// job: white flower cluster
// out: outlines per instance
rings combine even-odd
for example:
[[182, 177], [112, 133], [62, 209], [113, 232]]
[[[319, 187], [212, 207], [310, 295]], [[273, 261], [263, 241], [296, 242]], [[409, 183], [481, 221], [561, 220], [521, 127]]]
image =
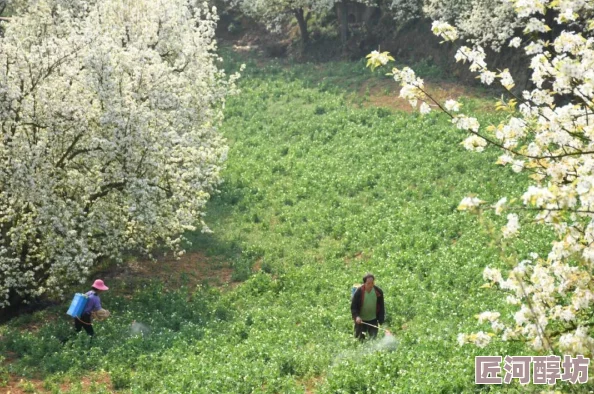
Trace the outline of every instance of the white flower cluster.
[[423, 9], [424, 14], [433, 20], [446, 21], [456, 26], [456, 34], [472, 43], [477, 45], [490, 46], [495, 50], [499, 50], [513, 35], [516, 28], [520, 26], [520, 20], [514, 12], [512, 4], [502, 0], [424, 0]]
[[436, 20], [432, 24], [432, 32], [436, 35], [442, 38], [446, 41], [455, 41], [458, 37], [458, 30], [446, 22]]
[[508, 214], [507, 219], [508, 219], [508, 223], [503, 227], [502, 232], [504, 238], [509, 238], [517, 234], [520, 228], [518, 215], [516, 214]]
[[[399, 97], [408, 100], [410, 104], [413, 108], [417, 106], [419, 97], [424, 98], [423, 95], [424, 81], [420, 78], [417, 77], [413, 70], [408, 67], [404, 67], [401, 71], [396, 68], [391, 69], [394, 80], [401, 83], [402, 87], [400, 91]], [[423, 113], [427, 113], [431, 110], [424, 102]]]
[[393, 0], [388, 6], [394, 19], [398, 23], [403, 23], [410, 20], [422, 17], [423, 0]]
[[[586, 316], [594, 303], [594, 294], [589, 288], [590, 281], [589, 274], [577, 267], [571, 267], [565, 264], [539, 258], [536, 254], [532, 254], [533, 260], [524, 260], [510, 272], [507, 280], [503, 280], [500, 270], [486, 267], [482, 276], [493, 284], [498, 284], [501, 289], [512, 292], [506, 299], [509, 304], [520, 305], [520, 309], [514, 314], [514, 324], [509, 326], [498, 321], [499, 313], [485, 312], [477, 316], [480, 323], [490, 321], [494, 333], [503, 332], [502, 340], [525, 338], [535, 350], [544, 350], [546, 346], [554, 346], [560, 350], [576, 354], [592, 354], [594, 342], [585, 326], [570, 327], [579, 322], [581, 317]], [[554, 326], [553, 321], [569, 324], [567, 330], [561, 335], [555, 330], [549, 330], [549, 326]], [[559, 295], [570, 299], [567, 305], [557, 304]], [[547, 334], [554, 331], [558, 333], [555, 338]], [[469, 338], [468, 334], [460, 334], [458, 338]]]
[[470, 131], [475, 132], [479, 132], [480, 124], [477, 119], [473, 117], [469, 117], [465, 115], [457, 115], [452, 118], [452, 123], [455, 124], [458, 129]]
[[475, 197], [465, 197], [461, 202], [458, 207], [457, 209], [460, 210], [473, 210], [477, 209], [482, 203], [486, 202]]
[[471, 151], [482, 152], [486, 146], [488, 144], [487, 143], [484, 139], [480, 137], [475, 135], [472, 135], [468, 137], [462, 142], [462, 144], [466, 149]]
[[161, 243], [178, 250], [183, 231], [203, 226], [202, 217], [205, 203], [220, 181], [219, 170], [228, 150], [217, 129], [225, 96], [234, 91], [236, 75], [229, 77], [216, 67], [214, 32], [217, 11], [189, 0], [153, 0], [80, 2], [63, 0], [38, 0], [11, 19], [0, 42], [0, 91], [0, 295], [0, 306], [6, 306], [12, 298], [28, 298], [48, 292], [60, 293], [69, 282], [85, 280], [98, 256], [119, 259], [123, 249], [148, 252]]
[[460, 333], [457, 338], [458, 344], [461, 346], [468, 343], [474, 344], [478, 347], [483, 348], [487, 346], [491, 341], [493, 334], [484, 332], [480, 330], [478, 333], [466, 334]]
[[456, 101], [456, 100], [449, 99], [445, 101], [444, 106], [446, 110], [452, 112], [456, 112], [460, 111], [461, 104]]
[[373, 51], [372, 51], [369, 57], [370, 61], [378, 63], [382, 65], [386, 65], [391, 59], [394, 60], [385, 52], [381, 53], [375, 50]]

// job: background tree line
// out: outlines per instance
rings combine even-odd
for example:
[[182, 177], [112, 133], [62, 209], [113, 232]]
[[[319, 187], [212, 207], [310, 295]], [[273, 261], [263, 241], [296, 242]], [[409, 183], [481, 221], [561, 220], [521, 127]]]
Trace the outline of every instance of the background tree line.
[[[469, 0], [456, 1], [448, 0], [375, 0], [371, 1], [331, 0], [216, 0], [221, 16], [218, 28], [219, 36], [230, 36], [236, 38], [247, 31], [259, 28], [268, 30], [258, 35], [268, 53], [273, 56], [290, 56], [310, 61], [322, 61], [343, 58], [358, 60], [374, 49], [390, 51], [400, 62], [424, 62], [437, 66], [449, 75], [467, 83], [474, 83], [476, 77], [464, 67], [450, 61], [456, 51], [456, 47], [450, 43], [440, 44], [440, 40], [431, 33], [431, 21], [438, 20], [455, 24], [462, 40], [484, 47], [491, 67], [508, 67], [516, 77], [516, 86], [521, 88], [528, 87], [527, 57], [522, 51], [509, 47], [506, 42], [522, 30], [520, 21], [509, 2], [505, 1]], [[546, 34], [550, 41], [559, 32], [554, 29]], [[554, 12], [548, 11], [547, 20], [554, 18]]]

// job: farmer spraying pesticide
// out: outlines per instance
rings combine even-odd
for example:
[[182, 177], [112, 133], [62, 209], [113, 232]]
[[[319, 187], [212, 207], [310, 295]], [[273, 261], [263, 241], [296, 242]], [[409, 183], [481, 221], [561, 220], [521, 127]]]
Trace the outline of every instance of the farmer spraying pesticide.
[[[384, 323], [385, 312], [383, 291], [374, 284], [375, 277], [368, 272], [363, 278], [363, 285], [357, 288], [352, 296], [351, 307], [352, 317], [355, 323], [354, 330], [355, 339], [363, 340], [366, 335], [373, 338], [377, 336], [379, 325]], [[389, 335], [390, 333], [386, 330]]]
[[109, 289], [101, 279], [96, 279], [92, 286], [92, 289], [84, 294], [87, 298], [85, 306], [80, 315], [74, 317], [74, 326], [76, 331], [79, 332], [84, 328], [89, 337], [94, 335], [94, 331], [92, 323], [92, 319], [101, 320], [108, 317], [111, 314], [106, 310], [102, 308], [99, 296], [100, 293]]

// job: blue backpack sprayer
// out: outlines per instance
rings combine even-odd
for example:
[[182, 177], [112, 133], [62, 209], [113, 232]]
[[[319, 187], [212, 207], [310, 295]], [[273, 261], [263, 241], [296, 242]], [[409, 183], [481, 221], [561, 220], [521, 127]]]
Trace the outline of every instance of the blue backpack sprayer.
[[80, 318], [83, 312], [88, 300], [88, 296], [84, 294], [76, 293], [67, 312], [67, 314], [74, 318]]

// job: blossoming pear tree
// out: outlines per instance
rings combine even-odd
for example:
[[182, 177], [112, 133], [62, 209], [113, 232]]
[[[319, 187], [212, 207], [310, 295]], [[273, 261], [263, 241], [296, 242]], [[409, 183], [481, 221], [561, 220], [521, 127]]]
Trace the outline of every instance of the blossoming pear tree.
[[48, 293], [61, 294], [65, 286], [74, 281], [84, 281], [98, 258], [121, 259], [122, 251], [133, 250], [148, 253], [157, 245], [164, 245], [181, 254], [182, 232], [197, 228], [208, 230], [203, 221], [204, 205], [220, 182], [220, 170], [227, 153], [225, 142], [217, 130], [225, 97], [236, 89], [234, 83], [239, 74], [228, 76], [218, 68], [214, 33], [217, 11], [189, 0], [105, 0], [99, 1], [35, 0], [5, 23], [5, 32], [0, 44], [0, 308]]
[[515, 30], [522, 26], [522, 18], [514, 10], [514, 2], [505, 0], [424, 0], [423, 7], [423, 13], [429, 18], [454, 24], [459, 35], [470, 42], [479, 45], [488, 46], [497, 51], [514, 35]]
[[[534, 89], [515, 93], [513, 79], [508, 70], [489, 70], [481, 45], [459, 47], [455, 59], [467, 63], [485, 85], [498, 84], [506, 93], [509, 100], [499, 102], [497, 107], [507, 115], [500, 124], [483, 127], [475, 117], [463, 112], [460, 104], [454, 100], [439, 102], [427, 93], [423, 81], [409, 68], [393, 69], [390, 75], [403, 86], [399, 94], [425, 114], [437, 108], [451, 118], [453, 125], [468, 134], [462, 144], [468, 150], [480, 152], [490, 145], [502, 151], [497, 164], [511, 167], [516, 173], [527, 172], [532, 182], [517, 203], [504, 197], [491, 206], [499, 216], [508, 210], [507, 223], [502, 229], [503, 239], [518, 236], [520, 229], [520, 214], [554, 230], [556, 238], [547, 257], [532, 253], [520, 260], [505, 274], [495, 268], [487, 267], [483, 274], [487, 287], [496, 286], [509, 294], [505, 300], [517, 309], [512, 319], [504, 320], [499, 312], [487, 311], [477, 315], [480, 324], [490, 324], [490, 332], [460, 333], [458, 339], [460, 344], [472, 343], [483, 348], [497, 335], [503, 340], [519, 340], [527, 342], [533, 349], [546, 352], [558, 351], [592, 356], [594, 352], [594, 340], [592, 336], [594, 293], [592, 276], [594, 265], [594, 40], [593, 2], [577, 0], [509, 0], [525, 35], [511, 38], [508, 45], [523, 48], [531, 58], [530, 69]], [[457, 29], [445, 22], [435, 21], [431, 30], [446, 41], [455, 41], [458, 37]], [[487, 207], [487, 202], [475, 196], [465, 198], [459, 205], [459, 210], [478, 211]], [[551, 30], [542, 17], [553, 14], [559, 33], [553, 41], [544, 40], [539, 33]], [[388, 54], [375, 51], [369, 55], [368, 65], [373, 68], [386, 64], [391, 60]]]
[[401, 24], [410, 20], [425, 18], [447, 22], [454, 24], [460, 37], [479, 45], [488, 46], [497, 51], [514, 35], [514, 31], [520, 27], [521, 20], [514, 11], [512, 2], [504, 0], [392, 0], [387, 3], [387, 7], [396, 22]]

